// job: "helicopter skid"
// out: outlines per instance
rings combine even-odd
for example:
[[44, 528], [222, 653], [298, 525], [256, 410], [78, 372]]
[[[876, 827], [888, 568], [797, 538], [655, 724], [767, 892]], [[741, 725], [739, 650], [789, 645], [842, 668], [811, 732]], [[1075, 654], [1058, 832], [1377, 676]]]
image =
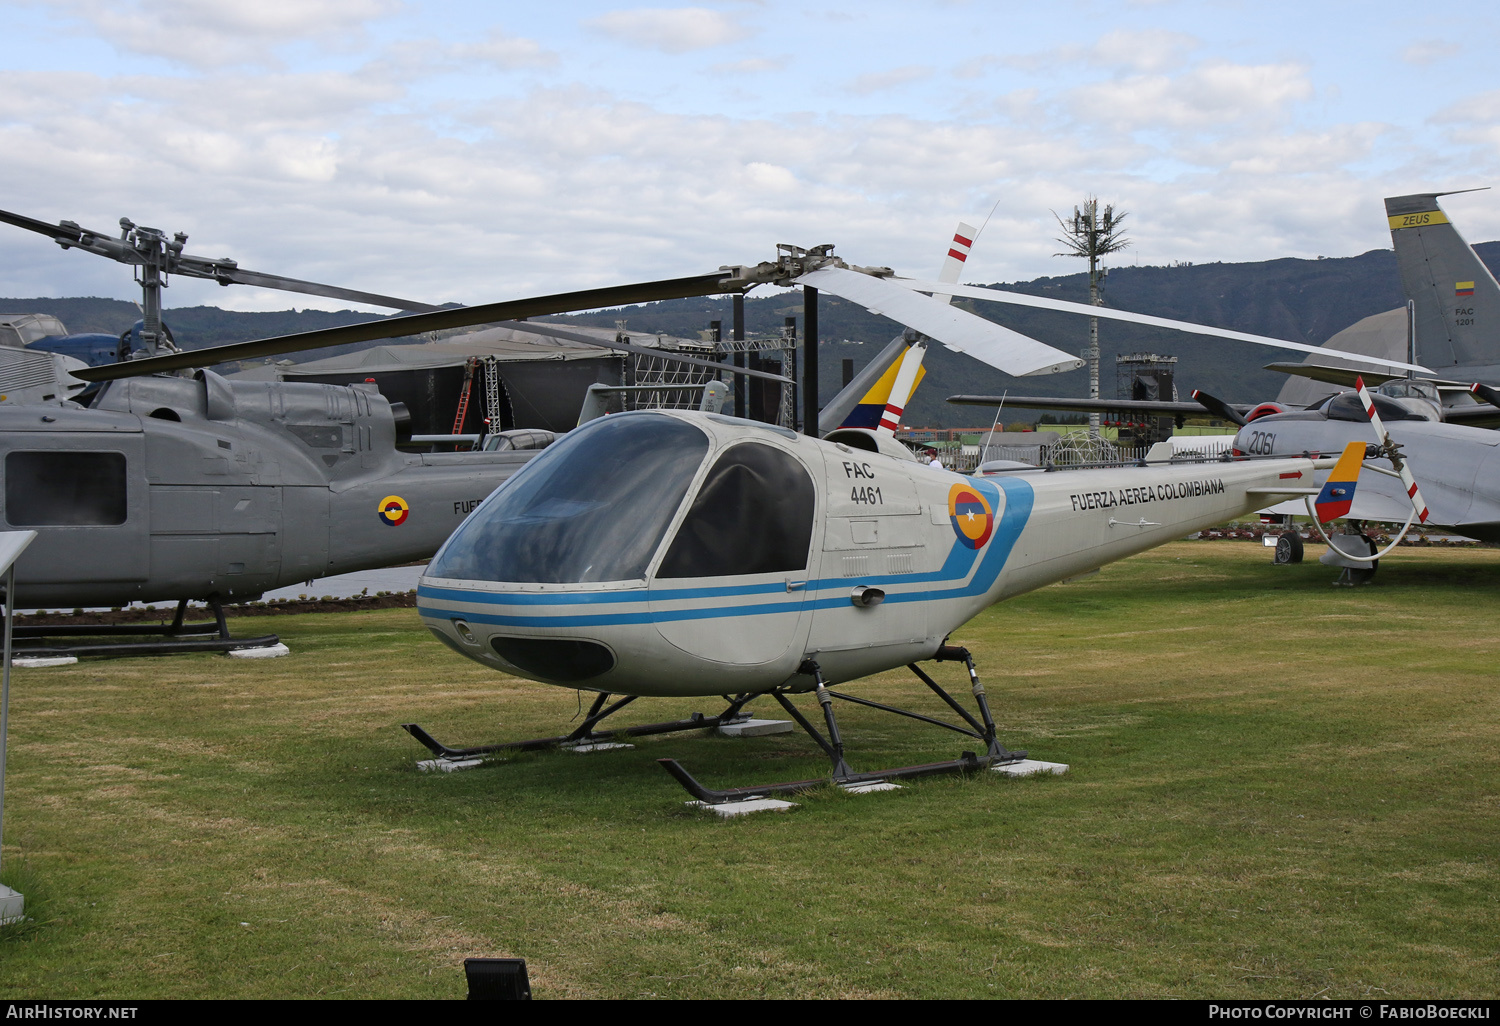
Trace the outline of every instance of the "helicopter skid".
[[[971, 774], [986, 769], [998, 770], [1027, 762], [1027, 751], [1008, 751], [997, 739], [995, 725], [970, 652], [960, 647], [943, 645], [935, 655], [935, 661], [962, 661], [966, 667], [982, 722], [963, 709], [950, 695], [914, 662], [907, 667], [932, 691], [968, 724], [960, 727], [929, 716], [836, 692], [824, 685], [821, 667], [813, 660], [806, 660], [798, 672], [814, 677], [814, 691], [821, 706], [828, 736], [824, 737], [790, 701], [782, 689], [770, 693], [828, 756], [832, 765], [830, 777], [757, 786], [717, 790], [704, 787], [673, 758], [658, 759], [659, 764], [697, 800], [708, 805], [743, 802], [774, 795], [793, 794], [832, 783], [853, 794], [896, 788], [892, 781], [953, 773]], [[966, 750], [958, 759], [859, 773], [853, 772], [845, 760], [845, 750], [833, 709], [834, 698], [911, 718], [968, 736], [985, 744], [986, 752], [981, 756]]]
[[270, 648], [279, 645], [279, 635], [267, 635], [254, 638], [215, 638], [116, 643], [47, 645], [16, 645], [15, 652], [18, 657], [37, 658], [98, 656], [103, 657], [161, 655], [204, 652], [233, 653], [238, 651]]
[[852, 794], [895, 788], [870, 787], [897, 780], [952, 773], [972, 773], [1025, 759], [1026, 752], [1009, 752], [996, 756], [977, 756], [972, 752], [964, 752], [957, 760], [901, 767], [877, 771], [757, 786], [716, 790], [704, 787], [674, 759], [666, 758], [657, 760], [694, 798], [709, 805], [744, 801], [776, 795], [793, 794], [806, 791], [833, 783]]
[[438, 741], [416, 723], [402, 724], [405, 729], [440, 760], [452, 762], [473, 760], [515, 751], [534, 751], [558, 748], [576, 751], [596, 751], [631, 747], [618, 739], [695, 730], [709, 729], [743, 721], [742, 707], [754, 696], [743, 696], [733, 700], [723, 713], [709, 718], [695, 712], [689, 718], [604, 731], [593, 730], [601, 721], [635, 700], [635, 696], [626, 696], [607, 708], [603, 705], [611, 695], [600, 693], [580, 727], [565, 735], [461, 748], [450, 747]]

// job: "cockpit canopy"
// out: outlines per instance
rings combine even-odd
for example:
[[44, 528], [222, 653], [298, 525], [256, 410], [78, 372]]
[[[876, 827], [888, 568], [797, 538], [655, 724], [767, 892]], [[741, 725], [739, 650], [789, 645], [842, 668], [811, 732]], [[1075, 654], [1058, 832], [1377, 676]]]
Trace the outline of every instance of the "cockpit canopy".
[[[1330, 420], [1365, 422], [1367, 418], [1358, 392], [1345, 392], [1333, 395], [1311, 406], [1308, 410], [1323, 410]], [[1426, 420], [1431, 419], [1411, 409], [1402, 402], [1380, 394], [1372, 393], [1371, 398], [1381, 419], [1386, 422], [1408, 420]]]
[[[709, 434], [688, 421], [661, 413], [641, 412], [603, 417], [564, 435], [480, 505], [431, 562], [427, 577], [512, 583], [577, 584], [643, 579], [711, 446]], [[799, 460], [781, 448], [748, 438], [724, 448], [705, 476], [656, 573], [659, 578], [682, 578], [779, 572], [806, 568], [817, 498], [812, 478]]]

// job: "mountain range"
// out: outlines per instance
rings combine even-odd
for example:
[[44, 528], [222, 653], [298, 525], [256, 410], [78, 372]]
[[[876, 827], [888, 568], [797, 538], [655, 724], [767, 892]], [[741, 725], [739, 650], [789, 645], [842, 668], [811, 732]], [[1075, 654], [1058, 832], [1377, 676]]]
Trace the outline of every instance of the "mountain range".
[[[1161, 266], [1120, 266], [1109, 269], [1102, 295], [1107, 306], [1317, 345], [1361, 318], [1404, 304], [1393, 251], [1374, 250], [1357, 256]], [[1144, 352], [1177, 357], [1176, 380], [1182, 396], [1198, 387], [1232, 402], [1273, 399], [1285, 378], [1262, 367], [1271, 360], [1296, 358], [1284, 351], [1103, 320], [1100, 325], [1102, 396], [1116, 395], [1116, 356]], [[934, 345], [926, 359], [927, 377], [903, 418], [909, 426], [960, 427], [987, 420], [979, 410], [949, 406], [943, 399], [953, 393], [1087, 395], [1087, 370], [1043, 377], [1015, 378]], [[163, 314], [180, 346], [197, 348], [374, 319], [367, 312], [302, 310], [248, 313], [209, 307], [171, 308]], [[902, 330], [898, 324], [825, 294], [820, 300], [819, 393], [824, 403], [839, 390], [845, 360], [857, 370]], [[612, 326], [623, 320], [628, 335], [663, 334], [694, 339], [718, 319], [727, 337], [733, 309], [728, 296], [668, 301], [546, 320], [562, 323]], [[0, 298], [0, 313], [53, 313], [72, 331], [123, 332], [140, 317], [134, 303], [98, 298]], [[1087, 318], [1010, 306], [960, 300], [957, 304], [1070, 353], [1081, 352], [1088, 340]], [[747, 329], [753, 336], [778, 335], [787, 316], [802, 319], [801, 297], [797, 292], [779, 291], [745, 300]], [[994, 285], [1011, 291], [1087, 303], [1087, 275], [1079, 273]], [[1474, 246], [1491, 270], [1500, 265], [1500, 241]], [[371, 344], [316, 351], [302, 358], [319, 358]], [[1034, 420], [1036, 414], [1019, 412], [1005, 421]]]

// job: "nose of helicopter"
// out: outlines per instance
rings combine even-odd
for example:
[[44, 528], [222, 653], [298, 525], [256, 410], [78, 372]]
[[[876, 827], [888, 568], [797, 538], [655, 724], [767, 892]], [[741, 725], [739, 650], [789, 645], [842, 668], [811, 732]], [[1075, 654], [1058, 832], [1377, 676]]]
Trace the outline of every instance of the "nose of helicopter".
[[602, 690], [645, 675], [642, 666], [654, 628], [647, 609], [646, 571], [711, 444], [708, 433], [691, 423], [659, 412], [624, 413], [590, 422], [547, 449], [479, 506], [435, 556], [417, 590], [419, 612], [430, 629], [455, 651], [497, 669], [548, 683]]

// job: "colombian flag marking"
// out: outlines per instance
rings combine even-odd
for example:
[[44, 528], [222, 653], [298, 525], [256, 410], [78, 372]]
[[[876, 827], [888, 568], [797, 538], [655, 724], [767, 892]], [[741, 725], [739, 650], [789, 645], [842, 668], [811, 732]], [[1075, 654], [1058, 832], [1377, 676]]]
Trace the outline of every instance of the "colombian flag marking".
[[1475, 282], [1471, 281], [1461, 281], [1455, 283], [1455, 297], [1466, 297], [1474, 295]]
[[409, 515], [409, 505], [403, 498], [397, 495], [390, 495], [379, 501], [378, 508], [378, 514], [382, 522], [388, 526], [398, 526], [404, 523]]
[[950, 490], [948, 503], [951, 522], [959, 541], [969, 548], [976, 550], [984, 546], [993, 534], [994, 524], [993, 512], [985, 499], [976, 489], [964, 484], [954, 484]]

